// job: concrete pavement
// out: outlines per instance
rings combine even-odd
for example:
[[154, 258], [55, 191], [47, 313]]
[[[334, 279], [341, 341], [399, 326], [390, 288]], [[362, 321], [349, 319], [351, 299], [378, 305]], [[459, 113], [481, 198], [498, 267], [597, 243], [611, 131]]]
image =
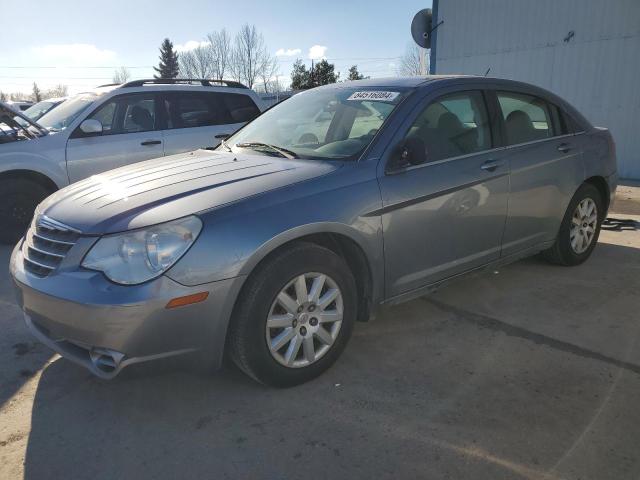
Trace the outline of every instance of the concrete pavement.
[[[301, 478], [566, 479], [636, 479], [640, 477], [640, 234], [638, 230], [604, 231], [592, 258], [582, 266], [571, 268], [552, 266], [536, 258], [456, 282], [433, 295], [388, 310], [373, 323], [358, 324], [346, 353], [328, 373], [308, 384], [288, 390], [273, 390], [257, 385], [230, 366], [209, 378], [190, 372], [178, 363], [132, 369], [111, 382], [101, 381], [33, 341], [23, 325], [6, 274], [0, 275], [0, 478], [57, 479], [172, 478], [289, 479]], [[0, 265], [7, 265], [9, 249], [0, 249]]]

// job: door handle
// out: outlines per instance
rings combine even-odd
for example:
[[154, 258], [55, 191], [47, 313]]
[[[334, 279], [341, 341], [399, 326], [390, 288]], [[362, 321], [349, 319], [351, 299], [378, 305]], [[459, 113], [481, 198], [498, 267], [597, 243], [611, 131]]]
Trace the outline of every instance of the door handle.
[[557, 148], [558, 151], [564, 153], [566, 153], [570, 151], [571, 150], [571, 146], [569, 144], [565, 143], [561, 143]]
[[224, 133], [223, 134], [219, 134], [215, 135], [215, 138], [218, 139], [225, 139], [230, 137], [230, 134]]
[[498, 161], [490, 160], [482, 164], [480, 167], [483, 170], [491, 172], [495, 171], [498, 168], [503, 165], [503, 163]]
[[158, 145], [162, 143], [160, 140], [148, 140], [141, 142], [141, 145], [144, 146], [154, 145]]

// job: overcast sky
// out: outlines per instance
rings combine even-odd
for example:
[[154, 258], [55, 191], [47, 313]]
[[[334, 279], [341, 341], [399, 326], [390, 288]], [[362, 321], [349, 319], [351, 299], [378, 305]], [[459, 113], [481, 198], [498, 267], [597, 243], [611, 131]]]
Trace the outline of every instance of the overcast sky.
[[72, 93], [110, 81], [115, 67], [128, 66], [133, 78], [152, 77], [151, 65], [158, 64], [158, 47], [164, 37], [169, 37], [179, 49], [193, 47], [211, 31], [225, 28], [232, 34], [245, 22], [255, 25], [261, 31], [272, 54], [278, 55], [283, 83], [287, 83], [294, 58], [308, 59], [327, 57], [345, 77], [349, 65], [357, 64], [363, 74], [376, 77], [396, 74], [398, 60], [410, 40], [410, 23], [415, 12], [422, 8], [430, 7], [431, 0], [396, 0], [392, 2], [379, 0], [325, 0], [312, 2], [277, 0], [238, 0], [234, 2], [195, 0], [171, 1], [161, 0], [92, 2], [72, 0], [36, 1], [28, 11], [17, 7], [13, 16], [10, 9], [3, 8], [3, 27], [0, 31], [0, 91], [30, 91], [34, 80], [44, 89], [58, 83], [68, 84]]

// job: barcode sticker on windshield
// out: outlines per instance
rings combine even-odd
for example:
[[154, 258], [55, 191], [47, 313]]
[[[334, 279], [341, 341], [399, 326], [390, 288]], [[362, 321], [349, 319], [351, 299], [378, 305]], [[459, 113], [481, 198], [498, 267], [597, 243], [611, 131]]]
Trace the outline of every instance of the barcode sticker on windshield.
[[372, 101], [393, 101], [399, 94], [399, 92], [385, 91], [357, 91], [352, 94], [347, 100], [356, 100], [361, 101], [365, 100]]

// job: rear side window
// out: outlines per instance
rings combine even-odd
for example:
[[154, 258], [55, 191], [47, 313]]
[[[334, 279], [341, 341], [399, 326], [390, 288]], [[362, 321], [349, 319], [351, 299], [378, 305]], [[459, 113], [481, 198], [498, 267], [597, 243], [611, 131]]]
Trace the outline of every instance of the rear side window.
[[220, 93], [224, 104], [228, 111], [231, 119], [231, 123], [242, 123], [250, 121], [257, 117], [261, 112], [249, 95], [226, 93]]
[[507, 145], [514, 145], [549, 138], [553, 136], [551, 113], [549, 106], [546, 102], [536, 97], [518, 93], [502, 92], [497, 92], [497, 96], [505, 127]]
[[232, 94], [216, 92], [189, 92], [177, 93], [168, 96], [165, 104], [168, 115], [168, 128], [189, 128], [239, 123], [243, 123], [253, 119], [260, 113], [258, 108], [250, 97], [240, 94]]
[[197, 93], [176, 93], [169, 96], [167, 105], [168, 109], [168, 128], [188, 128], [218, 125], [229, 123], [229, 118], [228, 113], [215, 93]]
[[429, 161], [434, 161], [478, 152], [491, 149], [491, 135], [487, 112], [482, 94], [477, 91], [468, 91], [447, 95], [439, 98], [426, 107], [410, 128], [407, 137], [419, 137], [425, 144]]

